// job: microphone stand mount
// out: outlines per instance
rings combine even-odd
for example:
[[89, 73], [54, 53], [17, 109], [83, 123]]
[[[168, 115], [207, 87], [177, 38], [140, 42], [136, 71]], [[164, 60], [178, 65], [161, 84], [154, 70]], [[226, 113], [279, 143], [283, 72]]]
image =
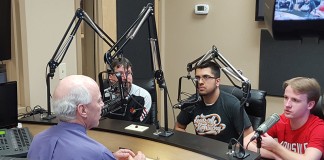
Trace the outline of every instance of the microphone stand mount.
[[[260, 155], [261, 143], [262, 139], [261, 134], [258, 134], [258, 137], [256, 138], [257, 140], [257, 153], [259, 153]], [[260, 132], [258, 131], [257, 131], [255, 132]]]

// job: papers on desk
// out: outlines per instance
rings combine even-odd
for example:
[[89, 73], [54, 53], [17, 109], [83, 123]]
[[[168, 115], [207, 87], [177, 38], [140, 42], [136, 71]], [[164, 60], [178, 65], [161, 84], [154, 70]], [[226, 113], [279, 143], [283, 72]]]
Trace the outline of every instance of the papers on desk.
[[148, 129], [149, 127], [138, 125], [132, 124], [124, 128], [127, 130], [130, 130], [140, 132], [142, 132]]

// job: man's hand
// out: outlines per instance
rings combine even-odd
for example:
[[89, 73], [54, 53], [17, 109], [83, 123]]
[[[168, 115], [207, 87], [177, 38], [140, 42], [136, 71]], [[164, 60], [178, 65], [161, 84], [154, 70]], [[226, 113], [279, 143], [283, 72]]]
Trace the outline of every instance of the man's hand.
[[114, 155], [116, 159], [121, 160], [128, 160], [130, 156], [131, 157], [135, 157], [135, 155], [131, 150], [127, 149], [119, 149], [119, 150], [113, 153], [113, 155]]
[[272, 151], [279, 145], [280, 145], [278, 142], [266, 133], [262, 135], [260, 136], [262, 136], [262, 140], [261, 142], [262, 148], [266, 149], [267, 150]]
[[128, 160], [146, 160], [146, 158], [144, 154], [140, 151], [138, 151], [137, 155], [134, 157], [130, 156], [129, 155]]

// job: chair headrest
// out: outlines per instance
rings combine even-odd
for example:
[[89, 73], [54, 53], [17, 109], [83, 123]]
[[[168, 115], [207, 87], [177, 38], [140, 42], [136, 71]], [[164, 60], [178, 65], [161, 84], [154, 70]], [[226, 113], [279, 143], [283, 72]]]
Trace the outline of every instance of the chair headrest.
[[324, 108], [323, 110], [324, 104], [323, 96], [322, 94], [319, 98], [319, 99], [317, 103], [311, 111], [311, 113], [317, 116], [322, 119], [324, 119]]
[[149, 91], [153, 89], [155, 89], [155, 82], [153, 78], [151, 79], [142, 79], [134, 78], [133, 81], [133, 83]]
[[155, 80], [154, 78], [147, 78], [143, 79], [135, 78], [134, 80], [133, 78], [133, 83], [143, 88], [149, 92], [151, 94], [152, 100], [153, 101], [157, 99], [156, 97], [156, 93]]
[[[248, 115], [251, 115], [257, 117], [262, 117], [263, 122], [264, 121], [266, 113], [266, 98], [265, 98], [267, 93], [266, 91], [251, 89], [250, 93], [250, 97], [248, 101], [248, 106], [245, 106], [245, 109]], [[234, 86], [224, 85], [220, 85], [220, 90], [224, 91], [233, 95], [239, 99], [240, 100], [242, 99], [243, 95], [243, 91], [238, 88]]]

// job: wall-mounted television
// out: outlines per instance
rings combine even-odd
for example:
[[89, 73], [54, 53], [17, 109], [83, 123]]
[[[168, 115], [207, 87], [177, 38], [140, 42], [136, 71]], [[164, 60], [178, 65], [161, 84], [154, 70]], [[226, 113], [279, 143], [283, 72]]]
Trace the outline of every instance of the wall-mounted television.
[[324, 1], [320, 0], [265, 0], [264, 17], [266, 25], [272, 36], [276, 39], [299, 39], [303, 37], [318, 37], [320, 38], [324, 36]]
[[264, 0], [256, 0], [256, 4], [255, 15], [255, 21], [263, 21], [264, 19]]

